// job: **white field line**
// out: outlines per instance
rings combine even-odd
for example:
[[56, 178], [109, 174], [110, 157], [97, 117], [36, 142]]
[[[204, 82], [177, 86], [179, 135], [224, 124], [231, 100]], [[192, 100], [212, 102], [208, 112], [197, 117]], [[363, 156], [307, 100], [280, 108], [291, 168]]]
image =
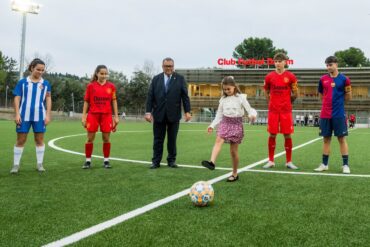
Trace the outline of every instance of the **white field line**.
[[[61, 139], [72, 137], [81, 136], [85, 136], [86, 134], [85, 132], [84, 134], [80, 134], [65, 136], [53, 139], [48, 142], [48, 145], [52, 148], [56, 150], [61, 151], [67, 153], [83, 156], [86, 154], [82, 153], [73, 151], [59, 147], [55, 145], [55, 142]], [[128, 162], [135, 164], [150, 164], [153, 162], [147, 161], [135, 160], [118, 158], [114, 157], [110, 157], [109, 159], [112, 160]], [[190, 165], [182, 164], [177, 164], [178, 166], [187, 168], [206, 169], [205, 167], [201, 166]], [[228, 171], [232, 170], [231, 168], [217, 167], [216, 169], [220, 170], [224, 170]], [[96, 155], [92, 155], [92, 157], [103, 159], [105, 158], [102, 156]], [[162, 165], [166, 165], [165, 163], [161, 163]]]
[[290, 171], [283, 171], [265, 170], [261, 170], [249, 169], [245, 171], [247, 172], [264, 173], [287, 174], [292, 175], [301, 175], [320, 176], [324, 176], [343, 177], [353, 177], [370, 178], [370, 175], [366, 174], [345, 174], [337, 173], [317, 172], [310, 172]]
[[[73, 243], [92, 235], [114, 226], [134, 217], [145, 213], [151, 210], [166, 204], [184, 196], [190, 192], [188, 188], [175, 194], [162, 199], [156, 201], [140, 208], [134, 210], [123, 214], [112, 219], [93, 226], [81, 231], [56, 241], [55, 241], [43, 246], [48, 247], [66, 246]], [[266, 158], [242, 168], [237, 171], [244, 172], [251, 168], [268, 161], [268, 159]], [[232, 173], [230, 172], [220, 176], [208, 181], [212, 184], [223, 180], [230, 176]], [[298, 149], [322, 139], [323, 138], [319, 137], [295, 147], [292, 149], [294, 150]], [[274, 156], [277, 157], [284, 155], [286, 151], [278, 153]], [[62, 138], [57, 138], [56, 140]]]

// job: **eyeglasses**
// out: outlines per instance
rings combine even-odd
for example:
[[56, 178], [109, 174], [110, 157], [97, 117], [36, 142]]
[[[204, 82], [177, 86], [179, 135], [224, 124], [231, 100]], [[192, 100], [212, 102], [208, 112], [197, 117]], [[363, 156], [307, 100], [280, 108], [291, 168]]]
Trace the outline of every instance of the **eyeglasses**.
[[172, 65], [163, 65], [163, 67], [170, 68], [175, 67]]

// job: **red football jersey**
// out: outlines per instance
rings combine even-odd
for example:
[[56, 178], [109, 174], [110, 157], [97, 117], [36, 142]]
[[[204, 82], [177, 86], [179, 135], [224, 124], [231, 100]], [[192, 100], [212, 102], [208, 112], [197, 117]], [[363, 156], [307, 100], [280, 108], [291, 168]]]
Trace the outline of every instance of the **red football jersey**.
[[275, 112], [279, 112], [283, 113], [292, 111], [291, 97], [291, 93], [293, 88], [297, 87], [297, 80], [295, 75], [289, 71], [285, 71], [281, 74], [278, 74], [275, 70], [266, 75], [264, 85], [264, 89], [269, 91], [270, 93], [269, 107], [269, 111]]
[[97, 82], [98, 81], [93, 81], [87, 85], [87, 88], [85, 93], [84, 100], [89, 103], [89, 112], [92, 113], [112, 113], [112, 106], [111, 104], [113, 100], [116, 100], [116, 89], [114, 84], [110, 82], [107, 81], [106, 83], [102, 85]]

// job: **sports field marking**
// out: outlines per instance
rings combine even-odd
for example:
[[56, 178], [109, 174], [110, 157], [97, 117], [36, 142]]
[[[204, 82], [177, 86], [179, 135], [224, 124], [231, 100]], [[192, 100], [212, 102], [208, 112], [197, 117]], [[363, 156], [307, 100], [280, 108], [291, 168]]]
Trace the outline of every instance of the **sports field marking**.
[[370, 178], [370, 175], [368, 174], [347, 174], [337, 173], [317, 172], [310, 172], [290, 171], [281, 171], [267, 170], [263, 170], [249, 169], [245, 171], [247, 172], [264, 173], [284, 174], [295, 175], [301, 175], [320, 176], [324, 176], [343, 177], [353, 177]]
[[[180, 198], [188, 194], [190, 189], [188, 188], [175, 194], [164, 198], [132, 211], [128, 212], [109, 220], [93, 226], [81, 231], [61, 239], [48, 244], [43, 246], [48, 247], [56, 247], [68, 245], [90, 236], [109, 228], [135, 217], [161, 206]], [[239, 173], [247, 171], [249, 169], [264, 163], [268, 161], [268, 158], [267, 158], [246, 166], [238, 170]], [[220, 176], [210, 180], [209, 181], [211, 184], [216, 183], [225, 179], [231, 175], [231, 172]], [[294, 150], [298, 149], [322, 139], [323, 138], [319, 137], [295, 147], [292, 149]], [[284, 155], [285, 151], [277, 154], [273, 157], [278, 157]], [[54, 139], [54, 140], [58, 140], [63, 137]]]
[[[82, 134], [80, 134], [65, 136], [53, 139], [48, 142], [48, 145], [52, 148], [56, 150], [61, 151], [67, 153], [83, 156], [85, 156], [85, 154], [83, 153], [77, 152], [59, 147], [55, 144], [56, 141], [67, 138], [71, 137], [82, 136], [86, 136], [86, 133]], [[113, 157], [108, 158], [112, 160], [128, 162], [135, 164], [150, 164], [153, 162], [147, 161], [135, 160], [119, 158]], [[182, 164], [177, 164], [178, 166], [187, 168], [206, 169], [205, 167], [201, 166], [190, 165]], [[218, 167], [215, 169], [220, 170], [224, 170], [229, 171], [233, 169], [231, 168]], [[104, 159], [104, 157], [102, 156], [96, 155], [92, 155], [92, 157], [97, 158]], [[129, 132], [133, 133], [140, 132], [138, 131], [130, 131]], [[168, 165], [165, 163], [161, 163], [161, 165]], [[127, 132], [129, 131], [120, 131], [121, 132]]]

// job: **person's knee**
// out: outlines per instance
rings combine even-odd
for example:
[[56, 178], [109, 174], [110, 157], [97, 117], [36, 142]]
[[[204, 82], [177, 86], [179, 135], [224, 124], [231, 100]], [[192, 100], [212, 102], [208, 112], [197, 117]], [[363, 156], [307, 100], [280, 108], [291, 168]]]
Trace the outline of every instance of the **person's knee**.
[[230, 150], [230, 153], [233, 158], [237, 158], [238, 156], [238, 151], [236, 150]]
[[331, 140], [331, 137], [324, 137], [323, 140], [324, 144], [330, 144]]
[[24, 146], [26, 142], [26, 138], [21, 138], [23, 139], [17, 139], [16, 144], [17, 147], [23, 147]]
[[87, 139], [87, 143], [93, 143], [94, 141], [94, 137], [88, 137]]
[[338, 140], [340, 144], [345, 144], [346, 142], [346, 140], [344, 136], [342, 137], [338, 137]]

